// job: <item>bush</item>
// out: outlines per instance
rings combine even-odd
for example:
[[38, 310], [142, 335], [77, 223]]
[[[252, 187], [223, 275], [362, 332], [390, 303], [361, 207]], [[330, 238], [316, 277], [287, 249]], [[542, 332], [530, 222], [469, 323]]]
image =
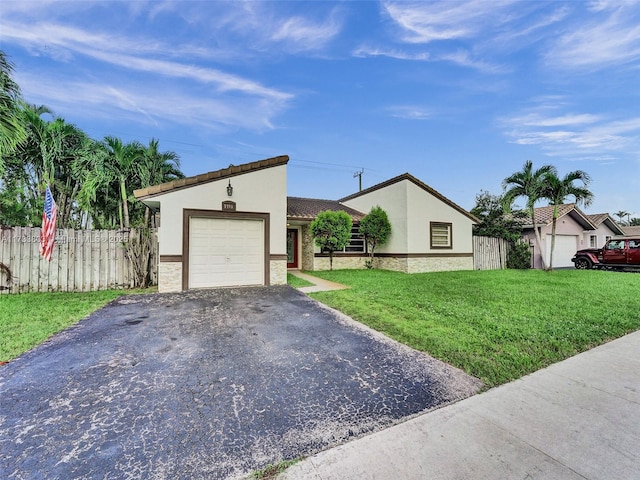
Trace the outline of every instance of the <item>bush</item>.
[[531, 250], [528, 242], [519, 240], [512, 244], [507, 255], [507, 268], [512, 269], [527, 269], [531, 268]]

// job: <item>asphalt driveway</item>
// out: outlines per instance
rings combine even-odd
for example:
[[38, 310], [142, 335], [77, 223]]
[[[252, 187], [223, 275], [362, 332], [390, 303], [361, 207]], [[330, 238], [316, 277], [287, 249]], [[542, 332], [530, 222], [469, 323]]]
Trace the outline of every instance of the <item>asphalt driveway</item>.
[[288, 286], [230, 289], [122, 297], [23, 356], [0, 368], [0, 476], [4, 478], [172, 478], [240, 478], [271, 463], [308, 455], [389, 426], [433, 408], [475, 394], [481, 383], [460, 371], [392, 341], [327, 308]]

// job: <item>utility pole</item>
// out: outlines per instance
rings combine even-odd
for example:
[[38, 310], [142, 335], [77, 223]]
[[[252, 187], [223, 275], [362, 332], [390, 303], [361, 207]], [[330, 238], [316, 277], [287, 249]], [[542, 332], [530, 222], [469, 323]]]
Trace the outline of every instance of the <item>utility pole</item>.
[[353, 175], [354, 178], [357, 177], [359, 178], [359, 191], [362, 191], [362, 174], [364, 173], [364, 169], [362, 168], [359, 172], [355, 172]]

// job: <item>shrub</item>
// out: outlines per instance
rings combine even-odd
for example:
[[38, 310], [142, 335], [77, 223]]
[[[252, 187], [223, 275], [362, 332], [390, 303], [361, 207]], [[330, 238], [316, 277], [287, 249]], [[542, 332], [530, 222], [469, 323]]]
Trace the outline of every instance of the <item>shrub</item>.
[[529, 243], [526, 241], [519, 240], [511, 244], [507, 256], [507, 268], [514, 269], [527, 269], [531, 268], [531, 251]]

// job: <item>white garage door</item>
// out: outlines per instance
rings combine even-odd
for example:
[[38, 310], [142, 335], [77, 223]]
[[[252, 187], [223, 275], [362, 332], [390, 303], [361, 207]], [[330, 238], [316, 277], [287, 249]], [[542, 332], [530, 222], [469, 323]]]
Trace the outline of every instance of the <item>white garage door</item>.
[[[557, 235], [556, 236], [553, 260], [553, 267], [572, 267], [573, 265], [571, 259], [577, 251], [577, 245], [578, 237], [574, 235]], [[546, 257], [547, 267], [549, 264], [552, 235], [547, 235], [546, 240]]]
[[209, 218], [197, 218], [191, 217], [189, 231], [189, 288], [199, 288], [246, 285], [264, 285], [264, 226], [262, 220], [225, 219]]

